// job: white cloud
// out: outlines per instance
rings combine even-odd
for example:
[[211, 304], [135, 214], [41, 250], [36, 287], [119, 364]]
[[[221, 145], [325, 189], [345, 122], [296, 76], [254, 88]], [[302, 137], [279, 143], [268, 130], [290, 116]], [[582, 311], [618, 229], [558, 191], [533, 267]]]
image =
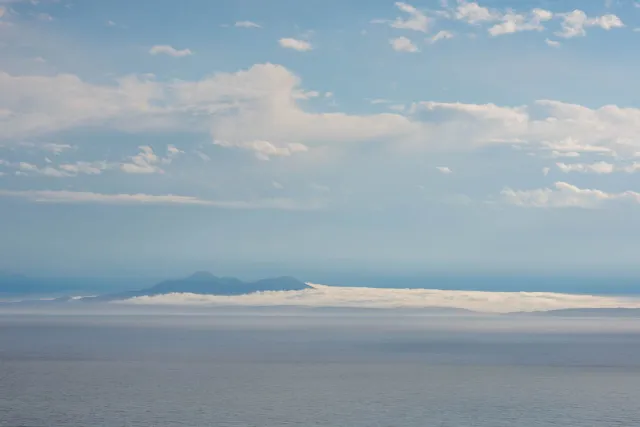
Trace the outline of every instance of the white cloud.
[[432, 44], [442, 40], [445, 40], [450, 39], [454, 37], [454, 35], [451, 31], [442, 30], [435, 34], [435, 35], [428, 39], [428, 42]]
[[[152, 103], [159, 100], [163, 95], [161, 87], [155, 83], [135, 77], [126, 77], [119, 79], [116, 85], [94, 85], [84, 82], [75, 75], [62, 74], [54, 76], [13, 76], [0, 71], [0, 109], [11, 111], [9, 116], [0, 118], [0, 139], [21, 138], [49, 133], [82, 125], [92, 125], [117, 120], [129, 121], [134, 127], [139, 125], [141, 116], [147, 116], [154, 111], [161, 115], [162, 108], [153, 108]], [[173, 123], [170, 117], [165, 120], [155, 120], [153, 126], [157, 127], [165, 123]]]
[[423, 289], [398, 289], [326, 286], [314, 284], [309, 284], [312, 288], [300, 291], [283, 291], [265, 292], [236, 296], [224, 296], [177, 293], [140, 297], [118, 302], [128, 304], [213, 306], [281, 306], [326, 307], [377, 308], [383, 309], [456, 308], [491, 313], [527, 312], [577, 308], [640, 308], [639, 298], [566, 294], [543, 292], [506, 292], [458, 291]]
[[308, 151], [308, 147], [299, 143], [289, 143], [282, 146], [277, 146], [265, 140], [256, 140], [254, 141], [235, 143], [231, 143], [224, 141], [213, 141], [216, 145], [229, 148], [233, 147], [242, 149], [252, 151], [259, 160], [268, 160], [272, 157], [288, 157], [294, 154]]
[[398, 29], [410, 30], [422, 32], [427, 32], [429, 23], [429, 18], [423, 13], [414, 7], [406, 3], [400, 2], [396, 2], [395, 4], [401, 11], [411, 15], [405, 19], [399, 17], [390, 23], [391, 27]]
[[632, 173], [640, 172], [640, 163], [634, 162], [632, 164], [624, 165], [616, 165], [602, 161], [599, 162], [591, 163], [576, 163], [572, 164], [560, 163], [556, 163], [556, 165], [562, 172], [567, 173], [575, 172], [584, 173], [605, 174], [609, 174], [617, 172]]
[[112, 27], [116, 26], [117, 25], [114, 21], [110, 20], [107, 20], [106, 23], [107, 26]]
[[593, 18], [589, 18], [584, 11], [577, 9], [571, 12], [559, 15], [563, 18], [562, 27], [562, 31], [556, 33], [559, 37], [570, 38], [587, 35], [585, 28], [590, 27], [599, 27], [605, 30], [624, 27], [624, 24], [618, 16], [609, 14]]
[[193, 196], [167, 195], [131, 194], [109, 194], [77, 191], [35, 190], [20, 191], [0, 190], [0, 197], [11, 197], [24, 199], [32, 202], [45, 203], [98, 204], [129, 205], [147, 204], [152, 205], [195, 205], [208, 206], [227, 209], [263, 209], [286, 210], [309, 210], [322, 208], [322, 204], [318, 201], [300, 203], [290, 199], [279, 198], [248, 201], [221, 201], [202, 199]]
[[612, 14], [608, 14], [593, 19], [590, 23], [591, 25], [600, 27], [605, 30], [610, 30], [614, 28], [622, 28], [626, 26], [624, 24], [618, 16]]
[[194, 54], [190, 49], [183, 49], [179, 50], [169, 45], [154, 45], [148, 52], [153, 55], [164, 54], [170, 56], [179, 58], [180, 57], [184, 57], [189, 56]]
[[50, 166], [46, 166], [43, 168], [38, 167], [37, 165], [25, 162], [18, 163], [18, 169], [26, 175], [34, 174], [35, 175], [41, 175], [58, 178], [71, 176], [71, 175], [61, 170], [59, 170]]
[[254, 22], [250, 21], [236, 21], [234, 25], [235, 27], [244, 28], [262, 28], [260, 25]]
[[74, 163], [60, 164], [59, 169], [73, 176], [76, 176], [81, 174], [92, 175], [98, 175], [105, 171], [114, 167], [114, 165], [103, 161], [97, 161], [91, 162], [83, 161], [79, 161]]
[[589, 173], [602, 174], [609, 174], [614, 172], [614, 165], [603, 161], [589, 164], [581, 163], [570, 164], [562, 163], [556, 163], [556, 165], [561, 171], [565, 173], [574, 172]]
[[544, 167], [542, 170], [542, 174], [545, 176], [547, 176], [549, 174], [550, 170], [550, 168], [548, 167]]
[[561, 43], [557, 41], [552, 40], [547, 38], [546, 40], [545, 38], [545, 42], [548, 46], [553, 47], [555, 48], [560, 47]]
[[557, 141], [541, 141], [541, 149], [551, 151], [553, 157], [579, 157], [580, 153], [603, 154], [611, 154], [612, 150], [611, 148], [600, 146], [581, 143], [573, 137], [570, 136]]
[[167, 153], [168, 159], [171, 159], [176, 156], [180, 154], [184, 154], [184, 152], [173, 145], [171, 144], [170, 143], [167, 147]]
[[35, 143], [27, 141], [22, 141], [17, 144], [21, 147], [25, 147], [45, 151], [53, 154], [57, 156], [61, 154], [66, 151], [71, 150], [75, 148], [74, 146], [68, 144], [54, 143]]
[[278, 40], [281, 47], [303, 52], [312, 50], [313, 46], [307, 41], [291, 38], [282, 38]]
[[283, 66], [271, 64], [258, 64], [246, 70], [230, 73], [219, 73], [197, 81], [174, 81], [166, 83], [136, 76], [122, 78], [112, 85], [96, 85], [87, 83], [72, 75], [16, 77], [0, 72], [0, 109], [9, 112], [0, 116], [0, 139], [12, 141], [28, 139], [78, 127], [102, 126], [131, 132], [177, 130], [202, 134], [209, 132], [213, 139], [237, 147], [256, 141], [267, 141], [275, 147], [285, 147], [297, 143], [310, 147], [335, 143], [386, 141], [391, 144], [418, 149], [432, 148], [458, 150], [493, 144], [527, 144], [531, 149], [549, 155], [588, 152], [606, 155], [640, 151], [640, 109], [606, 105], [595, 109], [551, 100], [540, 100], [531, 105], [513, 106], [433, 102], [428, 101], [414, 103], [402, 114], [391, 113], [354, 115], [340, 112], [306, 111], [299, 95], [310, 92], [302, 89], [300, 79]]
[[395, 51], [401, 52], [405, 52], [414, 53], [420, 50], [413, 44], [411, 40], [405, 37], [397, 37], [399, 38], [389, 39], [390, 44]]
[[5, 15], [6, 11], [6, 8], [2, 6], [0, 6], [0, 18], [1, 18]]
[[163, 158], [156, 155], [152, 147], [148, 146], [139, 146], [140, 151], [137, 155], [130, 157], [130, 161], [120, 164], [120, 168], [124, 173], [142, 174], [164, 173], [164, 170], [159, 166], [165, 164], [170, 164], [174, 157], [184, 152], [172, 145], [167, 145], [167, 156]]
[[506, 203], [524, 207], [549, 208], [568, 208], [572, 207], [581, 208], [595, 208], [602, 207], [605, 203], [618, 202], [636, 204], [640, 203], [640, 194], [632, 191], [627, 191], [620, 193], [609, 193], [595, 189], [581, 189], [573, 185], [563, 182], [556, 182], [553, 188], [546, 188], [530, 190], [514, 190], [506, 187], [501, 193], [503, 199]]
[[294, 99], [307, 99], [316, 98], [320, 96], [320, 93], [317, 91], [298, 91], [293, 94]]
[[46, 166], [41, 167], [32, 163], [25, 162], [11, 163], [4, 161], [0, 161], [1, 164], [19, 169], [17, 175], [22, 176], [28, 176], [39, 175], [58, 178], [75, 177], [82, 174], [92, 175], [96, 175], [100, 174], [106, 170], [114, 168], [116, 165], [102, 161], [88, 162], [84, 161], [80, 161], [73, 163], [68, 163], [57, 166], [52, 165], [52, 160], [45, 158]]
[[495, 21], [499, 20], [501, 16], [498, 12], [490, 10], [488, 8], [480, 6], [479, 4], [475, 2], [459, 1], [459, 4], [456, 9], [455, 15], [456, 19], [464, 21], [470, 24], [479, 24], [479, 23]]
[[64, 152], [65, 151], [73, 149], [74, 147], [68, 144], [52, 143], [46, 143], [42, 145], [41, 144], [41, 148], [46, 151], [50, 152], [56, 155], [58, 155]]
[[199, 199], [194, 197], [170, 195], [127, 194], [107, 194], [88, 192], [34, 190], [28, 191], [16, 191], [0, 190], [0, 196], [23, 198], [34, 202], [53, 203], [88, 203], [111, 204], [190, 204], [205, 205], [209, 203], [208, 201]]
[[533, 9], [528, 16], [512, 12], [508, 12], [501, 17], [502, 22], [491, 27], [488, 31], [490, 35], [495, 36], [514, 33], [524, 31], [541, 31], [545, 29], [542, 23], [553, 18], [553, 13], [543, 9]]
[[448, 167], [444, 167], [440, 166], [441, 167], [436, 167], [436, 168], [440, 173], [445, 174], [450, 174], [454, 172]]

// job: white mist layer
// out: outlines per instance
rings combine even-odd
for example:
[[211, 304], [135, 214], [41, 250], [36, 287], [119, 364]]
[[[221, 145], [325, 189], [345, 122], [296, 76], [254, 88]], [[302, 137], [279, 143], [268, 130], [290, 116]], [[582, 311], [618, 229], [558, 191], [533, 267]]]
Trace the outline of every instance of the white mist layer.
[[640, 308], [640, 298], [568, 294], [541, 292], [503, 292], [438, 290], [347, 287], [326, 286], [308, 283], [313, 288], [300, 291], [281, 291], [265, 292], [234, 296], [205, 295], [188, 293], [171, 293], [162, 295], [137, 297], [122, 301], [119, 303], [145, 305], [230, 306], [289, 306], [314, 307], [377, 308], [449, 308], [464, 309], [489, 313], [527, 312], [585, 308]]

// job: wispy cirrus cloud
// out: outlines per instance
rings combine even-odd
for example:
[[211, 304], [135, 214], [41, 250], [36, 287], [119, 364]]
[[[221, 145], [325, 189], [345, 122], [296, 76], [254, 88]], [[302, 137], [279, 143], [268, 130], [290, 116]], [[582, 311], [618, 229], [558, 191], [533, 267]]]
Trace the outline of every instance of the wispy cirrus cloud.
[[170, 194], [158, 195], [139, 193], [133, 194], [121, 193], [109, 194], [92, 192], [57, 190], [0, 190], [0, 197], [7, 197], [23, 199], [31, 202], [42, 203], [85, 204], [134, 205], [188, 205], [207, 206], [225, 209], [253, 209], [286, 210], [310, 210], [322, 208], [322, 203], [318, 201], [301, 202], [286, 198], [262, 199], [243, 201], [225, 201], [204, 199], [193, 196], [186, 196]]
[[593, 209], [602, 207], [607, 204], [612, 203], [626, 203], [635, 205], [640, 203], [640, 193], [632, 191], [626, 191], [618, 193], [611, 193], [596, 189], [583, 189], [565, 182], [556, 182], [552, 188], [544, 188], [529, 190], [514, 190], [510, 188], [506, 188], [500, 193], [505, 203], [523, 207], [542, 208], [580, 208]]
[[262, 28], [262, 26], [256, 23], [251, 21], [246, 20], [244, 21], [239, 21], [235, 22], [234, 26], [240, 28]]
[[272, 157], [289, 157], [297, 153], [307, 152], [309, 148], [303, 144], [297, 143], [289, 143], [282, 146], [278, 146], [268, 141], [260, 140], [236, 143], [231, 143], [224, 141], [215, 140], [213, 144], [227, 148], [237, 148], [253, 152], [256, 157], [261, 160], [268, 160]]

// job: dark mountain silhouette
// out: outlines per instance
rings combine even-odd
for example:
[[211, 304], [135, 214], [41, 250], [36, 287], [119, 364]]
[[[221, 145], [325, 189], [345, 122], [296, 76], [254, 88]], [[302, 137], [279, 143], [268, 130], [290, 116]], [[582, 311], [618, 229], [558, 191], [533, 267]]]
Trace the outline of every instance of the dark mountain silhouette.
[[310, 288], [308, 285], [292, 277], [283, 277], [264, 279], [253, 282], [244, 282], [236, 278], [228, 277], [218, 277], [208, 272], [198, 272], [184, 279], [170, 280], [161, 282], [154, 286], [145, 289], [101, 296], [94, 300], [113, 300], [124, 299], [142, 296], [150, 296], [171, 293], [188, 293], [231, 296], [270, 291], [283, 291], [302, 290]]

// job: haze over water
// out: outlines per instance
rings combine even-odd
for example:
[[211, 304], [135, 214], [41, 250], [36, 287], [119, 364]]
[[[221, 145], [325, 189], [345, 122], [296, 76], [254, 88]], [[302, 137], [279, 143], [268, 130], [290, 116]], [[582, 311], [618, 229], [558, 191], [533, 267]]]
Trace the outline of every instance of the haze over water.
[[503, 316], [429, 316], [384, 312], [357, 312], [317, 313], [307, 310], [236, 309], [215, 311], [167, 312], [138, 308], [134, 311], [99, 312], [92, 316], [74, 312], [37, 315], [6, 313], [0, 316], [0, 425], [93, 426], [303, 426], [515, 426], [632, 426], [640, 417], [637, 401], [640, 391], [640, 321], [633, 319], [544, 319]]

